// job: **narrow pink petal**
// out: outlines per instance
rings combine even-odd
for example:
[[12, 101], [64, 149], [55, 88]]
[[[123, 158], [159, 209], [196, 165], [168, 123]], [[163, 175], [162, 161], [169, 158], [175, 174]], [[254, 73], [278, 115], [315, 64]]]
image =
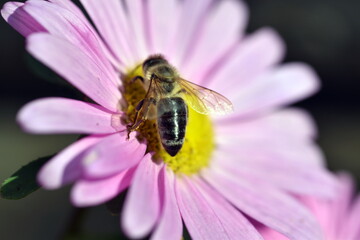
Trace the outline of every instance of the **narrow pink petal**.
[[288, 240], [290, 239], [281, 234], [277, 232], [272, 229], [265, 227], [263, 227], [259, 229], [259, 230], [261, 234], [265, 240]]
[[338, 193], [338, 197], [337, 198], [332, 204], [331, 208], [332, 216], [336, 219], [330, 227], [334, 228], [347, 221], [349, 217], [348, 214], [349, 209], [351, 204], [353, 200], [355, 189], [356, 191], [355, 181], [353, 177], [349, 173], [345, 172], [339, 172], [337, 175], [337, 179], [339, 183]]
[[107, 178], [102, 179], [84, 180], [77, 181], [72, 189], [71, 194], [71, 198], [72, 202], [75, 206], [82, 207], [92, 206], [104, 203], [118, 195], [122, 191], [129, 186], [131, 180], [133, 175], [134, 169], [129, 169], [117, 174]]
[[51, 34], [61, 39], [65, 39], [73, 44], [95, 62], [102, 71], [105, 76], [117, 86], [121, 83], [120, 82], [118, 75], [114, 70], [104, 53], [104, 47], [99, 37], [89, 23], [82, 14], [77, 14], [80, 12], [75, 10], [69, 11], [70, 7], [64, 8], [64, 5], [70, 5], [65, 1], [61, 4], [44, 1], [32, 0], [34, 1], [27, 1], [23, 8], [28, 13]]
[[129, 45], [133, 42], [135, 47], [131, 50], [133, 54], [137, 56], [137, 61], [143, 61], [149, 56], [150, 52], [150, 39], [148, 26], [149, 22], [148, 18], [147, 1], [143, 0], [136, 0], [138, 1], [130, 0], [125, 0], [127, 8], [127, 18], [129, 26], [131, 31], [128, 39]]
[[240, 42], [237, 44], [237, 48], [225, 59], [218, 71], [209, 76], [209, 78], [203, 80], [202, 84], [223, 94], [227, 94], [228, 90], [233, 90], [235, 85], [243, 89], [249, 83], [253, 82], [260, 75], [280, 62], [283, 58], [285, 50], [285, 46], [279, 35], [271, 28], [263, 28], [246, 37]]
[[360, 196], [357, 196], [352, 203], [352, 207], [349, 210], [348, 214], [349, 214], [348, 218], [347, 223], [342, 225], [342, 235], [339, 236], [339, 239], [348, 239], [355, 240], [360, 239]]
[[249, 119], [238, 118], [230, 116], [216, 120], [216, 133], [220, 136], [240, 136], [248, 139], [252, 139], [256, 138], [261, 139], [268, 139], [272, 142], [275, 138], [281, 138], [287, 141], [312, 141], [312, 139], [316, 137], [317, 133], [316, 127], [313, 119], [306, 111], [294, 108], [286, 108], [288, 109], [283, 109], [264, 115]]
[[1, 10], [1, 14], [4, 19], [15, 29], [21, 34], [26, 37], [31, 34], [35, 32], [45, 32], [46, 30], [31, 16], [23, 9], [24, 3], [16, 2], [6, 2]]
[[131, 38], [129, 25], [127, 21], [127, 15], [121, 3], [121, 1], [115, 0], [100, 1], [96, 0], [81, 0], [82, 3], [94, 22], [98, 30], [108, 45], [114, 53], [116, 57], [126, 65], [128, 66], [135, 63], [134, 55], [133, 52], [135, 47], [133, 41], [129, 41]]
[[271, 109], [293, 103], [311, 95], [318, 90], [320, 83], [316, 74], [310, 66], [300, 63], [292, 63], [290, 64], [286, 64], [260, 76], [250, 84], [243, 88], [235, 88], [229, 89], [226, 96], [233, 101], [235, 111], [234, 115], [242, 116], [251, 115]]
[[127, 235], [132, 238], [141, 238], [147, 235], [152, 229], [158, 220], [160, 212], [160, 206], [159, 179], [159, 174], [161, 167], [152, 161], [150, 154], [147, 154], [140, 163], [135, 173], [127, 196], [124, 204], [122, 218], [122, 226]]
[[[98, 43], [99, 43], [101, 49], [100, 51], [104, 53], [105, 57], [117, 68], [123, 70], [124, 66], [122, 64], [113, 54], [107, 47], [99, 36], [97, 36], [96, 32], [83, 13], [71, 0], [48, 0], [51, 2], [57, 5], [58, 6], [60, 6], [73, 13], [84, 25], [86, 29], [90, 30], [91, 34], [96, 38]], [[107, 65], [109, 64], [104, 64]]]
[[111, 126], [112, 114], [102, 107], [98, 105], [93, 104], [80, 101], [62, 98], [45, 98], [33, 101], [25, 105], [20, 111], [17, 117], [17, 120], [24, 129], [28, 132], [40, 134], [45, 133], [111, 133], [117, 131]]
[[38, 59], [63, 77], [88, 96], [101, 105], [112, 111], [117, 112], [120, 96], [120, 92], [113, 82], [104, 73], [103, 69], [99, 66], [76, 46], [64, 40], [45, 33], [32, 34], [28, 39], [27, 46], [28, 51]]
[[180, 1], [176, 0], [169, 0], [165, 1], [159, 0], [153, 0], [148, 2], [149, 14], [149, 31], [151, 38], [152, 48], [152, 52], [164, 54], [170, 56], [172, 55], [172, 49], [174, 48], [172, 40], [173, 40], [174, 36], [178, 31], [176, 27], [178, 23], [181, 11], [180, 10]]
[[[177, 33], [172, 41], [173, 44], [172, 47], [174, 51], [174, 57], [172, 60], [172, 64], [177, 67], [181, 66], [180, 64], [184, 63], [187, 58], [189, 53], [189, 49], [192, 47], [195, 40], [198, 36], [198, 32], [199, 28], [203, 23], [208, 10], [209, 10], [212, 0], [203, 0], [199, 1], [189, 0], [185, 0], [181, 2], [181, 9], [178, 10], [181, 12], [178, 23], [178, 25], [174, 27], [178, 30]], [[182, 20], [186, 18], [186, 21]], [[194, 82], [194, 79], [190, 80]], [[179, 70], [182, 71], [181, 67]]]
[[256, 220], [294, 240], [307, 240], [320, 239], [320, 233], [318, 224], [310, 213], [306, 208], [294, 199], [287, 195], [273, 188], [267, 188], [266, 186], [259, 184], [254, 185], [233, 178], [226, 173], [218, 170], [214, 170], [204, 172], [203, 176], [213, 187], [240, 210]]
[[84, 159], [83, 161], [85, 174], [90, 177], [105, 177], [114, 174], [132, 167], [138, 164], [140, 160], [144, 157], [146, 148], [146, 144], [139, 143], [137, 139], [133, 137], [134, 138], [127, 139], [127, 134], [122, 132], [113, 134], [105, 138], [100, 142], [93, 147], [88, 149], [83, 155]]
[[192, 238], [196, 240], [201, 239], [211, 240], [224, 239], [230, 239], [229, 235], [224, 228], [219, 218], [201, 193], [188, 177], [183, 176], [177, 179], [175, 187], [176, 187], [176, 195], [180, 211], [185, 224]]
[[248, 15], [246, 6], [241, 1], [233, 0], [225, 0], [223, 1], [216, 2], [216, 4], [206, 17], [204, 24], [199, 30], [199, 36], [194, 43], [193, 49], [188, 58], [181, 67], [181, 72], [184, 76], [188, 76], [191, 81], [199, 81], [196, 79], [202, 79], [208, 72], [217, 66], [224, 56], [240, 39], [247, 23]]
[[212, 189], [209, 185], [199, 178], [196, 181], [198, 188], [202, 193], [211, 207], [219, 218], [226, 231], [229, 235], [231, 239], [250, 239], [254, 240], [259, 239], [263, 239], [259, 233], [255, 228], [252, 223], [233, 206], [218, 193]]
[[76, 180], [82, 175], [83, 169], [81, 165], [81, 153], [88, 148], [94, 145], [103, 139], [101, 136], [90, 136], [81, 139], [66, 148], [60, 152], [42, 167], [37, 177], [39, 182], [44, 188], [49, 189], [55, 189], [60, 187], [66, 184]]
[[161, 171], [159, 180], [163, 182], [163, 186], [161, 182], [160, 183], [160, 192], [163, 192], [162, 211], [158, 223], [151, 237], [152, 240], [175, 239], [181, 239], [182, 235], [182, 222], [180, 214], [175, 195], [174, 185], [175, 181], [173, 172], [170, 170], [166, 170], [166, 166], [164, 166]]

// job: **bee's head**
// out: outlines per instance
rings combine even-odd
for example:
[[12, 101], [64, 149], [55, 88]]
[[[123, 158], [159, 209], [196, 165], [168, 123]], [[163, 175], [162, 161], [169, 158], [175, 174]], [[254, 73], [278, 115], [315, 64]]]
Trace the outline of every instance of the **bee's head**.
[[168, 62], [162, 55], [158, 54], [159, 55], [153, 55], [149, 57], [144, 61], [143, 66], [143, 71], [146, 73], [149, 69], [160, 65], [167, 64], [168, 64]]

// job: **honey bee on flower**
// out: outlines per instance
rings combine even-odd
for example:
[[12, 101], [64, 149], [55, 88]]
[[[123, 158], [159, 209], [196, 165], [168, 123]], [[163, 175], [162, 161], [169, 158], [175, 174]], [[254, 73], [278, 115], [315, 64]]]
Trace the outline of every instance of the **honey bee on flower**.
[[184, 142], [186, 125], [188, 120], [188, 105], [200, 114], [225, 114], [231, 112], [233, 109], [231, 102], [219, 93], [192, 83], [181, 78], [180, 77], [174, 67], [172, 67], [162, 55], [154, 55], [145, 60], [142, 65], [144, 78], [140, 76], [136, 76], [134, 80], [139, 79], [145, 84], [147, 91], [145, 96], [138, 104], [135, 109], [136, 113], [135, 119], [133, 124], [128, 126], [129, 136], [130, 132], [135, 130], [147, 119], [157, 118], [157, 125], [161, 143], [164, 148], [171, 156], [175, 156], [181, 148]]

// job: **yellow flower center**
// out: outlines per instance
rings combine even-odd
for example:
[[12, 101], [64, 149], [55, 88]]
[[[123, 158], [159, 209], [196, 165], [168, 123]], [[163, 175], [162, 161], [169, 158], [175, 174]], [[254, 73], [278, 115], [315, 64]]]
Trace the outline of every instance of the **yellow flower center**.
[[[177, 174], [185, 174], [190, 175], [196, 173], [201, 169], [208, 166], [214, 147], [214, 135], [212, 123], [208, 116], [198, 113], [189, 107], [188, 110], [188, 120], [184, 142], [184, 143], [180, 151], [173, 157], [168, 154], [162, 146], [159, 137], [156, 120], [147, 120], [139, 126], [137, 137], [139, 141], [146, 141], [147, 145], [147, 152], [153, 153], [153, 161], [162, 161]], [[138, 104], [145, 96], [147, 91], [140, 80], [132, 81], [136, 76], [143, 76], [142, 70], [139, 66], [130, 71], [123, 78], [123, 95], [126, 102], [123, 107], [123, 111], [127, 114], [123, 120], [125, 124], [132, 125], [135, 119], [135, 109]]]

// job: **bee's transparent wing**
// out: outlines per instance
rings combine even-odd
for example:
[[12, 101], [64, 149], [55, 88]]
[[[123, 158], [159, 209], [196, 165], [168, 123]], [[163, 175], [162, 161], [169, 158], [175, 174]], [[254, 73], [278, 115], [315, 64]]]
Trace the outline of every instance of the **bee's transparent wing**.
[[233, 112], [233, 106], [230, 100], [218, 93], [214, 91], [209, 89], [190, 82], [183, 79], [179, 79], [179, 83], [182, 88], [182, 93], [184, 98], [189, 106], [199, 113], [204, 114], [211, 114], [222, 115], [227, 114]]

